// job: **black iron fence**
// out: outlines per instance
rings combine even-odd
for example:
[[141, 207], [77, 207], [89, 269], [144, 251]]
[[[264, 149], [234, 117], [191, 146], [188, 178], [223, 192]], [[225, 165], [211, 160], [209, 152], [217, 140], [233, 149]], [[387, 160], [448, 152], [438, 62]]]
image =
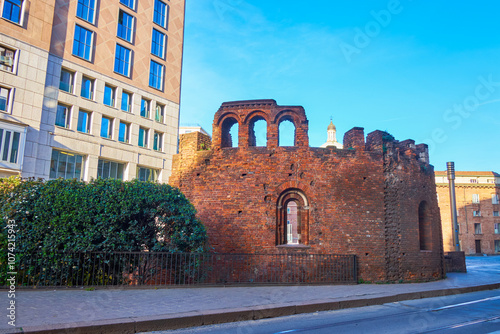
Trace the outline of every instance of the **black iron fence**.
[[[253, 284], [316, 284], [357, 283], [356, 255], [308, 254], [237, 254], [138, 252], [117, 252], [111, 253], [87, 252], [85, 253], [57, 253], [48, 255], [32, 254], [28, 257], [19, 257], [16, 266], [16, 285], [22, 287], [70, 287], [93, 286], [167, 286]], [[0, 285], [7, 286], [6, 277], [2, 274]]]

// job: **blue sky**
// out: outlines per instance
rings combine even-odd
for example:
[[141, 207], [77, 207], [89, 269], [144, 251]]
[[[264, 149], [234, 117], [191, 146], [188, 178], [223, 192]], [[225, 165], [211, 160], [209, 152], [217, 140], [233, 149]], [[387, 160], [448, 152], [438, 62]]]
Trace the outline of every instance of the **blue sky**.
[[341, 140], [345, 132], [356, 126], [365, 127], [365, 134], [378, 129], [389, 132], [399, 140], [413, 139], [430, 145], [430, 159], [436, 170], [445, 170], [447, 161], [455, 161], [457, 170], [500, 171], [499, 139], [500, 133], [500, 3], [496, 1], [465, 1], [443, 2], [417, 0], [385, 1], [335, 1], [317, 0], [313, 2], [289, 0], [187, 0], [181, 107], [181, 123], [198, 123], [211, 133], [213, 117], [223, 101], [271, 98], [281, 105], [303, 105], [308, 116], [310, 145], [319, 146], [326, 141], [326, 128], [332, 116], [337, 129], [337, 138]]

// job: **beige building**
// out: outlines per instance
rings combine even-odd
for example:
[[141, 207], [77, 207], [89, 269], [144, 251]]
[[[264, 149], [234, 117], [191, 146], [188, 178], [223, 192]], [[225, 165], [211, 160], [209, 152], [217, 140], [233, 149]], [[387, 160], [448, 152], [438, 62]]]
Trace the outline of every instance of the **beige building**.
[[342, 149], [343, 145], [337, 141], [336, 136], [336, 126], [334, 125], [332, 119], [331, 121], [327, 128], [327, 142], [320, 146], [320, 147], [324, 148], [331, 147], [335, 147], [338, 149]]
[[66, 0], [2, 0], [0, 7], [0, 176], [19, 175], [26, 177], [90, 179], [100, 177], [112, 177], [127, 180], [135, 178], [167, 182], [171, 172], [172, 157], [177, 146], [185, 0], [111, 0], [107, 1], [87, 0], [72, 1]]
[[[468, 254], [500, 254], [500, 206], [499, 202], [500, 192], [500, 174], [494, 172], [456, 171], [455, 187], [459, 229], [459, 238], [461, 250]], [[446, 171], [436, 171], [435, 175], [442, 225], [444, 251], [453, 251], [454, 247], [448, 183]]]

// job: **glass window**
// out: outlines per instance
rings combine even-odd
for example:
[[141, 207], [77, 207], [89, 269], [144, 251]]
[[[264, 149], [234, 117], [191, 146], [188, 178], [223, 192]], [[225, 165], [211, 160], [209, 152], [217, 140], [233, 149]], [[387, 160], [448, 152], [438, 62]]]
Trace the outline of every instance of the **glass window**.
[[131, 112], [132, 95], [133, 94], [125, 91], [122, 91], [121, 110], [128, 112]]
[[163, 89], [162, 88], [163, 80], [163, 65], [160, 64], [152, 60], [151, 61], [150, 65], [150, 69], [149, 86], [150, 86], [159, 90]]
[[148, 144], [148, 130], [144, 128], [140, 127], [139, 130], [139, 135], [138, 144], [140, 147], [144, 147], [147, 148]]
[[168, 19], [168, 13], [169, 9], [168, 5], [163, 2], [159, 0], [155, 0], [154, 11], [154, 15], [153, 22], [157, 24], [166, 29], [167, 29]]
[[94, 83], [95, 80], [84, 76], [83, 75], [82, 79], [81, 96], [88, 99], [93, 99]]
[[8, 111], [9, 101], [10, 93], [10, 89], [4, 87], [0, 87], [0, 111]]
[[59, 89], [63, 91], [65, 91], [69, 93], [73, 93], [74, 74], [75, 73], [70, 71], [63, 68], [62, 67], [61, 71]]
[[149, 118], [150, 108], [150, 101], [143, 98], [141, 100], [141, 107], [140, 114], [142, 117]]
[[3, 8], [2, 17], [8, 20], [18, 24], [21, 24], [21, 20], [22, 8], [23, 1], [19, 0], [5, 0], [4, 3]]
[[164, 119], [164, 106], [160, 104], [156, 104], [155, 113], [155, 121], [162, 123], [163, 123]]
[[130, 73], [130, 55], [131, 51], [128, 49], [118, 44], [116, 45], [115, 58], [114, 71], [118, 73], [128, 77]]
[[70, 116], [70, 108], [71, 107], [60, 104], [57, 105], [56, 116], [55, 125], [66, 128], [69, 128]]
[[155, 131], [154, 134], [154, 136], [153, 149], [157, 151], [162, 151], [163, 138], [163, 134]]
[[3, 162], [18, 164], [19, 153], [20, 145], [21, 133], [16, 131], [4, 129], [0, 129], [0, 160]]
[[495, 223], [494, 226], [494, 233], [496, 234], [500, 234], [500, 223]]
[[479, 194], [473, 194], [472, 197], [472, 203], [480, 203]]
[[105, 85], [104, 94], [104, 99], [103, 103], [106, 105], [114, 107], [115, 103], [115, 87], [112, 87], [108, 85]]
[[84, 133], [90, 133], [91, 115], [91, 113], [86, 111], [81, 110], [79, 111], [78, 120], [77, 131]]
[[111, 139], [112, 137], [112, 128], [113, 122], [111, 118], [105, 117], [103, 115], [101, 123], [101, 134], [100, 132], [101, 137]]
[[495, 247], [495, 251], [496, 253], [500, 253], [500, 240], [495, 240], [494, 243]]
[[1, 45], [0, 46], [0, 69], [5, 70], [11, 72], [13, 72], [14, 57], [15, 57], [16, 50], [5, 47]]
[[75, 30], [73, 46], [73, 52], [72, 50], [73, 55], [80, 57], [88, 61], [92, 60], [91, 59], [91, 54], [93, 38], [93, 32], [89, 30], [78, 25], [76, 25]]
[[77, 15], [78, 17], [91, 23], [94, 23], [95, 1], [96, 0], [78, 0], [77, 9]]
[[98, 164], [97, 176], [104, 179], [111, 178], [123, 180], [123, 178], [124, 164], [111, 161], [103, 160], [104, 159], [99, 159]]
[[482, 234], [481, 228], [481, 224], [480, 223], [476, 223], [474, 224], [475, 234]]
[[135, 7], [135, 0], [120, 0], [120, 3], [132, 9], [136, 8]]
[[164, 58], [165, 42], [165, 34], [164, 34], [157, 30], [153, 28], [152, 41], [151, 53], [163, 59]]
[[493, 194], [492, 197], [492, 204], [499, 204], [499, 198], [498, 194]]
[[132, 42], [133, 25], [134, 21], [134, 17], [121, 10], [119, 12], [118, 27], [117, 36], [129, 42]]
[[137, 170], [137, 178], [141, 181], [147, 181], [154, 182], [158, 180], [158, 171], [150, 168], [138, 167]]
[[52, 179], [58, 178], [71, 179], [75, 178], [79, 180], [83, 180], [83, 175], [84, 163], [85, 159], [84, 156], [68, 152], [60, 151], [53, 149], [52, 154], [50, 169], [50, 173], [49, 177]]
[[500, 212], [498, 211], [493, 211], [493, 216], [495, 217], [499, 217], [500, 216]]
[[481, 211], [473, 211], [473, 216], [476, 217], [480, 217], [481, 215]]
[[119, 132], [118, 139], [120, 142], [129, 143], [130, 124], [120, 121], [119, 128]]

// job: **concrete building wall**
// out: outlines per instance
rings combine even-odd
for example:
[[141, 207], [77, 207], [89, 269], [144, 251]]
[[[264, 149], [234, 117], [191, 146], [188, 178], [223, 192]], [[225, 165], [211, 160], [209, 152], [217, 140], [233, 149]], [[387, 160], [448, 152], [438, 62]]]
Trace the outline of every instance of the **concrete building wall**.
[[[7, 110], [0, 110], [0, 128], [24, 130], [20, 150], [21, 155], [15, 165], [4, 161], [0, 162], [0, 176], [20, 174], [24, 177], [52, 178], [54, 170], [53, 154], [55, 150], [83, 157], [82, 179], [89, 180], [98, 176], [97, 168], [99, 159], [122, 164], [125, 170], [123, 179], [137, 178], [137, 167], [154, 170], [157, 181], [167, 182], [171, 172], [172, 157], [177, 151], [181, 68], [182, 60], [184, 13], [185, 2], [181, 0], [162, 1], [168, 8], [168, 23], [164, 28], [153, 22], [155, 0], [136, 0], [133, 10], [117, 1], [95, 1], [95, 18], [89, 22], [77, 16], [78, 1], [61, 0], [51, 1], [36, 0], [32, 1], [22, 1], [22, 13], [20, 25], [5, 18], [0, 19], [0, 46], [15, 50], [15, 71], [0, 70], [0, 87], [9, 91], [9, 102]], [[73, 43], [77, 25], [92, 32], [91, 54], [88, 60], [73, 54]], [[114, 71], [116, 44], [124, 46], [131, 51], [130, 76], [122, 75]], [[133, 17], [133, 28], [131, 42], [116, 36], [120, 13], [127, 13]], [[153, 28], [165, 35], [165, 53], [163, 58], [151, 53]], [[151, 60], [161, 65], [164, 69], [161, 88], [150, 87], [149, 77]], [[55, 125], [58, 104], [69, 107], [69, 122], [64, 126]], [[70, 93], [60, 89], [61, 69], [70, 71], [74, 76]], [[87, 134], [77, 130], [80, 111], [90, 112], [90, 130]], [[94, 80], [94, 90], [91, 98], [84, 98], [81, 93], [83, 76]], [[100, 135], [103, 117], [112, 120], [111, 136], [107, 139]], [[128, 143], [118, 140], [120, 121], [130, 126]], [[104, 105], [104, 91], [105, 85], [113, 88], [115, 96], [112, 106]], [[121, 110], [122, 91], [132, 94], [130, 111]], [[147, 146], [141, 148], [138, 142], [140, 128], [147, 131]], [[141, 117], [141, 99], [146, 99], [150, 104], [148, 117]], [[153, 147], [155, 132], [160, 136], [161, 147]], [[157, 105], [163, 108], [163, 117], [157, 118], [155, 112]]]

